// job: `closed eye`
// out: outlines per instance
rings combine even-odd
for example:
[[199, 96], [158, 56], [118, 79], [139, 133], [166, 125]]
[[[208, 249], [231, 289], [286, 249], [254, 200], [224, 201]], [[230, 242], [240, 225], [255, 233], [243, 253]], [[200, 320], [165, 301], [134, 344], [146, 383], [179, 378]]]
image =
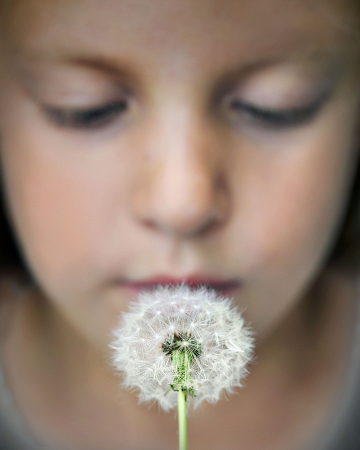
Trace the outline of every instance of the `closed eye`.
[[254, 120], [266, 126], [277, 128], [286, 128], [298, 126], [308, 123], [314, 118], [320, 109], [324, 101], [324, 99], [313, 104], [304, 107], [300, 107], [289, 109], [273, 109], [263, 108], [235, 99], [229, 105], [231, 109], [237, 112], [242, 113]]
[[93, 108], [81, 109], [67, 109], [45, 106], [44, 109], [45, 113], [52, 122], [59, 127], [78, 129], [86, 129], [99, 128], [110, 124], [118, 115], [124, 113], [129, 107], [127, 100], [121, 100], [101, 106]]

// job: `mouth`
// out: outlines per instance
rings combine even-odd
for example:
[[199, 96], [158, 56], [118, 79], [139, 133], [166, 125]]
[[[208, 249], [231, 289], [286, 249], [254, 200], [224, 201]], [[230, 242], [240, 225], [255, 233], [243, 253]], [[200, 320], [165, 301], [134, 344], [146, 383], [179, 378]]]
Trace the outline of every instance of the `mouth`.
[[121, 285], [130, 289], [138, 294], [142, 291], [151, 291], [160, 286], [177, 286], [183, 284], [193, 289], [204, 288], [215, 291], [217, 293], [224, 296], [232, 294], [234, 290], [242, 287], [242, 282], [237, 279], [220, 279], [197, 276], [192, 276], [181, 278], [177, 278], [165, 276], [160, 276], [136, 282], [128, 281], [124, 281]]

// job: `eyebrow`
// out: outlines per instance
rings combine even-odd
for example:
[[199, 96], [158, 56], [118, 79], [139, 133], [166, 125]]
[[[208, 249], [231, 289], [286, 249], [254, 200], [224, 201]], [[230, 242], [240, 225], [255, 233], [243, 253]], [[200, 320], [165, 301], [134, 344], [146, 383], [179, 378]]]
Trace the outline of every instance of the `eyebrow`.
[[[260, 54], [256, 57], [240, 62], [234, 58], [233, 67], [229, 67], [223, 71], [223, 75], [219, 74], [219, 80], [220, 84], [227, 83], [238, 78], [259, 70], [272, 66], [289, 63], [307, 63], [314, 61], [319, 69], [327, 70], [327, 79], [336, 79], [343, 71], [349, 58], [346, 57], [347, 52], [336, 49], [313, 48], [294, 51], [282, 51], [269, 56], [263, 55], [262, 59]], [[96, 71], [107, 75], [113, 78], [122, 78], [130, 80], [138, 80], [140, 76], [132, 62], [128, 60], [122, 61], [120, 58], [88, 52], [81, 54], [76, 54], [73, 49], [65, 48], [59, 48], [57, 53], [51, 52], [38, 53], [36, 54], [30, 52], [24, 55], [29, 61], [62, 64]]]
[[235, 67], [235, 69], [230, 71], [229, 75], [230, 79], [234, 76], [244, 75], [263, 69], [270, 68], [268, 67], [284, 64], [306, 64], [313, 63], [315, 68], [326, 71], [329, 77], [333, 77], [342, 72], [349, 61], [344, 54], [340, 55], [339, 53], [316, 50], [305, 52], [301, 52], [290, 55], [280, 55], [256, 61], [250, 61], [249, 63]]
[[67, 64], [74, 65], [98, 71], [113, 76], [121, 74], [125, 75], [125, 71], [123, 65], [119, 62], [114, 62], [106, 59], [100, 56], [90, 56], [86, 57], [82, 56], [83, 57], [72, 57], [62, 58], [60, 61]]
[[[240, 62], [234, 58], [234, 64], [233, 69], [228, 70], [230, 77], [253, 72], [268, 67], [287, 63], [292, 64], [307, 63], [314, 62], [315, 66], [327, 68], [332, 72], [339, 72], [346, 65], [348, 58], [338, 52], [330, 52], [322, 50], [312, 50], [304, 52], [298, 52], [290, 55], [286, 54], [274, 55], [262, 58], [254, 58], [251, 60]], [[98, 55], [62, 56], [59, 59], [51, 58], [58, 63], [72, 66], [76, 66], [104, 73], [113, 77], [134, 75], [134, 71], [130, 61], [123, 61], [113, 58]]]
[[122, 80], [127, 83], [129, 90], [135, 81], [137, 81], [139, 77], [130, 65], [121, 61], [95, 54], [90, 54], [77, 56], [71, 50], [67, 56], [64, 50], [57, 53], [40, 52], [34, 53], [30, 52], [16, 55], [15, 60], [14, 68], [23, 80], [37, 80], [38, 68], [50, 66], [59, 67], [82, 68], [104, 74], [113, 79]]

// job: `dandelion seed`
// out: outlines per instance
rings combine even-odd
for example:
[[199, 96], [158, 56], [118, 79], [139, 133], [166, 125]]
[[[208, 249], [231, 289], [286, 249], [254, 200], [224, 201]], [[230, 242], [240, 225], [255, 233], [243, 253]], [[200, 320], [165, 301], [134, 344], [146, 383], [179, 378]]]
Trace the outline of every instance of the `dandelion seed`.
[[[129, 312], [122, 315], [118, 329], [114, 333], [115, 338], [111, 346], [114, 351], [113, 360], [114, 367], [123, 373], [123, 387], [139, 389], [139, 401], [157, 401], [165, 411], [177, 406], [177, 392], [178, 386], [189, 394], [189, 399], [195, 408], [205, 400], [215, 404], [223, 392], [232, 392], [233, 388], [242, 386], [242, 381], [247, 373], [247, 366], [253, 354], [253, 341], [252, 332], [244, 325], [244, 321], [239, 312], [232, 306], [230, 301], [205, 288], [195, 289], [183, 285], [160, 287], [152, 292], [144, 292], [139, 295], [138, 301], [129, 305]], [[174, 362], [181, 352], [186, 358], [187, 371], [180, 370], [181, 364], [177, 366]], [[161, 372], [161, 382], [158, 376]]]

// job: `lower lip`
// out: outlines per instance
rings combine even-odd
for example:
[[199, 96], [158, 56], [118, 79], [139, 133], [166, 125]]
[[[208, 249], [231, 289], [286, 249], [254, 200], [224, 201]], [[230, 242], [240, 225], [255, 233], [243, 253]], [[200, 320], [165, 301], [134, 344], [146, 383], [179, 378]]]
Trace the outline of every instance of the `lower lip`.
[[218, 294], [224, 296], [229, 296], [233, 294], [235, 290], [240, 288], [243, 285], [238, 281], [231, 281], [222, 283], [220, 282], [203, 282], [189, 281], [185, 280], [182, 282], [175, 282], [171, 281], [167, 282], [162, 282], [162, 281], [151, 283], [153, 282], [139, 283], [122, 283], [122, 286], [129, 289], [134, 293], [138, 294], [143, 291], [151, 291], [155, 290], [158, 286], [176, 286], [184, 283], [184, 285], [194, 289], [204, 287], [210, 290], [214, 291]]

